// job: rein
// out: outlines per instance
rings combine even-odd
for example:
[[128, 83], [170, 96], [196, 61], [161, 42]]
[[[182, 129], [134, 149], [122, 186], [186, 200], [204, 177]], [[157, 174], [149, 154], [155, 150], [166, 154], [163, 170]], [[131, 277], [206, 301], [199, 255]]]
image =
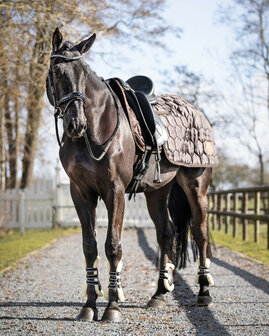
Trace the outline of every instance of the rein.
[[[59, 100], [57, 99], [53, 84], [51, 64], [50, 65], [48, 78], [49, 86], [50, 90], [52, 94], [54, 110], [55, 123], [56, 137], [60, 148], [61, 147], [61, 143], [59, 135], [58, 124], [58, 119], [63, 119], [66, 112], [71, 103], [75, 101], [82, 101], [84, 109], [85, 111], [85, 97], [83, 93], [77, 92], [72, 92], [66, 95]], [[106, 85], [109, 91], [113, 98], [114, 103], [116, 107], [117, 113], [117, 122], [114, 130], [112, 134], [100, 147], [106, 145], [105, 149], [102, 152], [100, 156], [95, 156], [93, 153], [88, 136], [86, 130], [83, 136], [84, 136], [86, 147], [91, 158], [96, 161], [100, 161], [104, 157], [108, 150], [118, 130], [120, 122], [119, 107], [113, 91], [109, 84], [103, 78], [102, 80]], [[62, 55], [55, 54], [50, 56], [50, 59], [55, 58], [61, 58], [65, 60], [70, 61], [76, 60], [81, 58], [84, 56], [78, 56], [70, 57]], [[63, 110], [61, 109], [61, 105], [67, 102], [67, 104]]]

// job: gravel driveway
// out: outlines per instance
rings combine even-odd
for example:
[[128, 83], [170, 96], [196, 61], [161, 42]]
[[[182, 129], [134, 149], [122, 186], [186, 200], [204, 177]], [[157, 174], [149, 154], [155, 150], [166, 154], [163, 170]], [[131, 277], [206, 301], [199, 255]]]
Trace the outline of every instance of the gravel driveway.
[[[128, 229], [123, 231], [123, 266], [122, 279], [126, 301], [122, 306], [123, 317], [121, 323], [85, 322], [75, 320], [85, 299], [83, 295], [84, 279], [84, 260], [82, 252], [81, 234], [62, 238], [48, 248], [40, 250], [36, 254], [26, 258], [12, 270], [0, 275], [0, 335], [142, 335], [269, 335], [269, 270], [223, 248], [219, 248], [211, 266], [216, 285], [210, 289], [215, 304], [209, 308], [195, 306], [198, 287], [193, 285], [197, 266], [191, 263], [187, 268], [176, 273], [174, 292], [167, 295], [167, 308], [162, 310], [146, 309], [145, 305], [155, 289], [154, 285], [158, 275], [155, 265], [157, 252], [155, 230], [151, 229]], [[103, 247], [107, 230], [101, 227], [98, 231], [99, 253], [102, 258], [100, 264], [100, 277], [104, 289], [106, 287], [108, 276]], [[98, 300], [99, 319], [101, 317], [106, 304], [102, 298]]]

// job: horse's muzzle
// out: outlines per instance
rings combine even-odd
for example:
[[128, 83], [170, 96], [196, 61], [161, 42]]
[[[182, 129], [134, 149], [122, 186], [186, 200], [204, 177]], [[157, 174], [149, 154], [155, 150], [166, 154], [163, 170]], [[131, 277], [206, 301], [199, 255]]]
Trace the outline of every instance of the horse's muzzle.
[[87, 126], [86, 122], [82, 122], [77, 118], [72, 118], [69, 123], [67, 127], [66, 132], [67, 136], [74, 139], [79, 138], [83, 136], [87, 128]]

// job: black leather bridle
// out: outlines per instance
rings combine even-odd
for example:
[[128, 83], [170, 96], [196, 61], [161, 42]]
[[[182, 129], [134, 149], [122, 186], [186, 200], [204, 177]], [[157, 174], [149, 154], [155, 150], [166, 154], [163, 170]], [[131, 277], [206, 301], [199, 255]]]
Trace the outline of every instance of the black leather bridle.
[[[85, 110], [85, 98], [84, 94], [75, 91], [68, 94], [58, 100], [55, 91], [53, 83], [52, 68], [51, 63], [50, 65], [48, 76], [48, 81], [49, 89], [51, 93], [53, 102], [54, 109], [55, 125], [56, 135], [59, 146], [61, 147], [61, 143], [59, 135], [58, 126], [58, 119], [63, 119], [66, 112], [71, 103], [75, 101], [82, 101]], [[106, 154], [119, 127], [120, 119], [119, 113], [119, 109], [115, 95], [112, 89], [108, 83], [105, 80], [104, 82], [109, 90], [109, 91], [113, 98], [116, 107], [117, 113], [117, 121], [116, 126], [112, 134], [107, 141], [106, 141], [99, 147], [106, 145], [106, 146], [99, 157], [96, 157], [93, 153], [88, 136], [86, 131], [84, 134], [87, 149], [91, 158], [99, 162], [104, 156]], [[50, 59], [55, 58], [61, 58], [67, 61], [72, 61], [77, 60], [84, 57], [82, 55], [78, 56], [70, 57], [62, 55], [56, 54], [50, 55]], [[61, 105], [67, 102], [66, 106], [63, 111]]]
[[[78, 92], [72, 92], [66, 95], [60, 99], [58, 101], [53, 84], [52, 67], [50, 63], [48, 78], [49, 89], [51, 93], [53, 101], [54, 111], [55, 123], [56, 135], [59, 146], [61, 147], [61, 143], [59, 135], [58, 126], [58, 119], [63, 119], [64, 116], [68, 108], [72, 102], [77, 101], [82, 101], [84, 106], [85, 101], [85, 97], [82, 93]], [[78, 56], [70, 57], [62, 55], [56, 54], [50, 56], [50, 59], [57, 58], [61, 58], [68, 61], [73, 61], [79, 59], [83, 57], [82, 55]], [[61, 105], [67, 102], [67, 104], [64, 109], [65, 110], [62, 110]]]

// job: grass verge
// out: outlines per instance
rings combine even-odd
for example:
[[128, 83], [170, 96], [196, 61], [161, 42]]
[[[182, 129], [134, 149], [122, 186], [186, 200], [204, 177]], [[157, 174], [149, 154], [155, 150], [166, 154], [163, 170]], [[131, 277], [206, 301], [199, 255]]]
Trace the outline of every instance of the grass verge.
[[20, 236], [19, 230], [11, 230], [6, 233], [0, 232], [0, 272], [6, 268], [12, 266], [12, 264], [29, 253], [35, 250], [39, 249], [54, 239], [59, 238], [63, 236], [67, 236], [80, 231], [80, 227], [76, 228], [68, 228], [46, 229], [38, 229], [26, 230], [24, 235]]
[[213, 237], [214, 242], [223, 246], [227, 247], [232, 250], [237, 251], [257, 260], [269, 266], [269, 251], [267, 248], [267, 225], [260, 225], [260, 242], [255, 244], [254, 239], [254, 225], [250, 224], [248, 226], [248, 241], [242, 241], [242, 226], [241, 223], [238, 227], [238, 233], [236, 239], [232, 235], [232, 227], [226, 235], [224, 228], [221, 230], [210, 230]]

